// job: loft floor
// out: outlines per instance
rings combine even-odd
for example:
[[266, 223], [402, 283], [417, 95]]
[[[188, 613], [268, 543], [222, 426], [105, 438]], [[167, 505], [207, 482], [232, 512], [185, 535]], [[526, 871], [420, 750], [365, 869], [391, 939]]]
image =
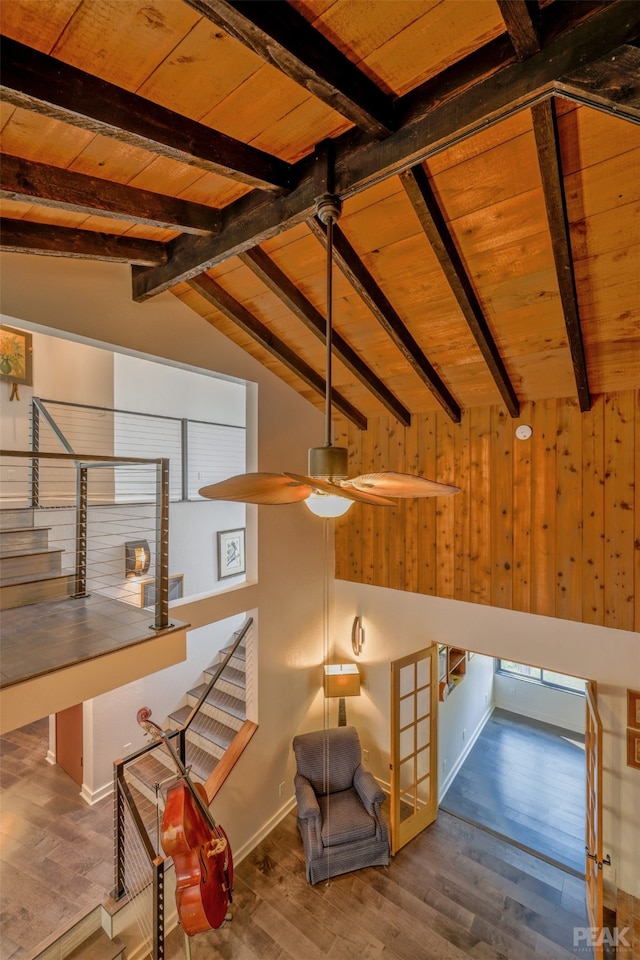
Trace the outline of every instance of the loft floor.
[[183, 629], [185, 624], [172, 619], [171, 626], [162, 631], [153, 631], [154, 618], [151, 611], [96, 594], [80, 599], [68, 598], [37, 603], [4, 611], [1, 615], [2, 639], [2, 652], [0, 662], [0, 688], [45, 674], [147, 641], [155, 635], [176, 629]]

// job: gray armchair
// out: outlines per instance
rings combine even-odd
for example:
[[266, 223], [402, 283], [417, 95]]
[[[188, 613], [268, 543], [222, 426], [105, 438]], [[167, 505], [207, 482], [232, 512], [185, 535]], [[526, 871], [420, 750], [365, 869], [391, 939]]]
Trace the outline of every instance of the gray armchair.
[[305, 852], [307, 878], [311, 885], [331, 877], [368, 866], [389, 864], [389, 845], [387, 829], [381, 815], [381, 809], [385, 796], [372, 775], [361, 765], [361, 747], [356, 728], [345, 726], [299, 735], [292, 740], [297, 766], [294, 784], [297, 802], [297, 820]]

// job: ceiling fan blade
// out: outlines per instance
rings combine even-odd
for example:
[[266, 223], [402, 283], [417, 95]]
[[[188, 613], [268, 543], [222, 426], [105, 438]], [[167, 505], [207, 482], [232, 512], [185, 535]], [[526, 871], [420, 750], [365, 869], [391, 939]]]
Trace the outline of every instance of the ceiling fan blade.
[[283, 474], [267, 473], [249, 473], [242, 475], [238, 475], [204, 487], [199, 490], [200, 495], [207, 498], [238, 502], [275, 505], [292, 503], [306, 499], [311, 494], [312, 489], [303, 477], [301, 483], [295, 479]]
[[285, 475], [301, 483], [310, 486], [313, 491], [334, 495], [340, 497], [354, 501], [375, 505], [388, 506], [396, 506], [395, 502], [388, 499], [384, 496], [371, 493], [350, 488], [346, 488], [340, 484], [315, 478], [298, 475], [287, 472]]
[[434, 481], [423, 477], [391, 471], [362, 475], [355, 478], [342, 481], [343, 486], [350, 490], [353, 486], [357, 491], [386, 496], [400, 498], [431, 497], [455, 494], [459, 492], [459, 487]]

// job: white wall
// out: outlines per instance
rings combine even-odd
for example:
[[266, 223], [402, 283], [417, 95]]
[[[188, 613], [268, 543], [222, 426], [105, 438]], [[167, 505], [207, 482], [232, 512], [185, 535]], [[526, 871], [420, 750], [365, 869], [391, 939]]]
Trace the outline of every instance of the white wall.
[[580, 733], [585, 732], [585, 703], [584, 696], [566, 691], [551, 689], [540, 684], [497, 673], [495, 677], [494, 691], [496, 707]]
[[[470, 649], [478, 653], [546, 667], [570, 675], [577, 675], [598, 681], [598, 702], [604, 730], [603, 825], [605, 854], [611, 854], [612, 868], [604, 868], [605, 883], [614, 883], [632, 895], [640, 897], [640, 821], [637, 815], [640, 781], [638, 771], [626, 766], [626, 688], [640, 688], [640, 633], [611, 629], [371, 586], [338, 581], [335, 585], [335, 633], [344, 656], [349, 656], [351, 623], [356, 613], [363, 618], [366, 640], [360, 661], [370, 689], [375, 691], [376, 707], [363, 696], [349, 703], [349, 715], [364, 731], [363, 738], [370, 750], [370, 767], [375, 775], [386, 781], [389, 750], [389, 661], [424, 647], [433, 641]], [[464, 688], [465, 680], [451, 696], [451, 703]]]
[[[196, 628], [227, 617], [230, 611], [257, 610], [261, 656], [258, 669], [259, 728], [216, 803], [216, 817], [226, 828], [234, 850], [246, 849], [292, 800], [294, 767], [291, 739], [299, 727], [322, 725], [320, 671], [323, 655], [323, 613], [325, 564], [332, 561], [332, 541], [326, 558], [323, 520], [313, 517], [303, 504], [248, 509], [248, 514], [257, 516], [257, 584], [248, 582], [230, 594], [225, 590], [180, 605], [178, 617]], [[2, 309], [23, 329], [49, 327], [69, 338], [86, 337], [95, 345], [117, 346], [149, 358], [167, 358], [201, 371], [216, 371], [257, 384], [248, 391], [247, 426], [250, 431], [258, 427], [259, 444], [251, 469], [305, 472], [308, 446], [322, 444], [323, 414], [168, 292], [142, 304], [132, 303], [130, 273], [123, 265], [11, 254], [0, 256]], [[119, 705], [113, 704], [91, 725], [101, 764], [110, 762], [122, 753], [124, 731], [111, 722], [122, 714]], [[98, 788], [102, 776], [96, 762], [95, 783]], [[279, 796], [279, 783], [286, 783], [285, 795]]]
[[439, 703], [438, 718], [438, 796], [442, 799], [488, 719], [493, 709], [494, 662], [492, 658], [477, 654], [466, 662], [466, 673], [462, 681], [456, 685], [446, 700]]

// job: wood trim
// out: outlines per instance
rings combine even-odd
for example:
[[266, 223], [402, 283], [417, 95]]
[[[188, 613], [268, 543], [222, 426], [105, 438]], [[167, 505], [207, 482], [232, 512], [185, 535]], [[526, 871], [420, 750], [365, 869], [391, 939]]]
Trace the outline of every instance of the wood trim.
[[1, 87], [3, 98], [9, 103], [146, 150], [259, 188], [288, 190], [291, 167], [288, 163], [177, 113], [2, 35], [0, 39], [2, 66]]
[[507, 408], [512, 417], [518, 417], [520, 408], [518, 399], [483, 312], [447, 224], [423, 167], [419, 165], [403, 173], [400, 179], [426, 235], [437, 257], [441, 267]]
[[205, 788], [210, 805], [226, 781], [235, 765], [258, 729], [258, 724], [246, 719], [242, 726], [206, 781]]
[[[322, 343], [326, 343], [326, 320], [269, 256], [258, 246], [240, 255], [240, 259], [318, 338]], [[332, 342], [333, 352], [373, 395], [405, 426], [410, 424], [411, 416], [409, 412], [338, 332], [332, 330]]]
[[78, 212], [83, 214], [108, 213], [110, 217], [139, 224], [176, 229], [186, 233], [206, 236], [220, 231], [221, 223], [220, 211], [215, 208], [124, 185], [60, 168], [4, 154], [0, 158], [0, 198], [33, 203], [48, 207]]
[[0, 249], [14, 252], [119, 262], [148, 266], [168, 263], [167, 247], [162, 243], [125, 236], [116, 236], [100, 232], [53, 226], [30, 221], [1, 218], [0, 223]]
[[185, 0], [188, 4], [205, 17], [221, 27], [287, 76], [373, 137], [384, 137], [393, 130], [392, 98], [387, 95], [365, 74], [290, 4], [245, 0], [240, 3], [229, 0]]
[[[190, 286], [258, 343], [323, 398], [326, 392], [326, 381], [304, 361], [283, 341], [274, 334], [241, 304], [208, 275], [203, 275], [190, 281]], [[336, 410], [362, 430], [367, 429], [367, 419], [336, 390], [332, 390], [332, 403]]]
[[[360, 297], [404, 356], [407, 361], [454, 422], [459, 422], [461, 418], [461, 409], [379, 286], [339, 227], [334, 225], [333, 230], [333, 248], [334, 260]], [[326, 227], [315, 217], [308, 222], [311, 230], [324, 244], [326, 241]]]
[[532, 116], [545, 202], [558, 283], [571, 355], [580, 409], [584, 412], [590, 409], [591, 401], [580, 319], [571, 245], [555, 107], [553, 98], [532, 107]]

